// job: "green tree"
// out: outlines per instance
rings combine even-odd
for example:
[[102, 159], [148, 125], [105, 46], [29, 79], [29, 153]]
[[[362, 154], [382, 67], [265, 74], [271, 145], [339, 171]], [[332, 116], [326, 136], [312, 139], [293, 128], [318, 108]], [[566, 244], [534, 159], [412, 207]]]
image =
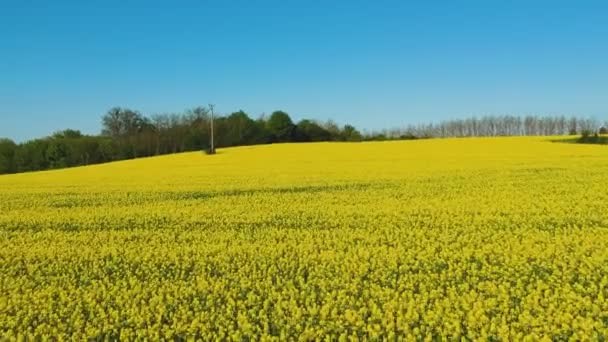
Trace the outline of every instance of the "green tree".
[[348, 124], [343, 127], [341, 134], [342, 140], [347, 141], [362, 141], [362, 137], [361, 133], [353, 126]]
[[69, 166], [68, 159], [71, 155], [68, 145], [63, 138], [49, 138], [48, 144], [45, 155], [47, 161], [50, 168], [63, 168]]
[[264, 144], [272, 142], [273, 137], [267, 126], [266, 120], [265, 120], [264, 116], [260, 116], [258, 119], [254, 120], [256, 127], [255, 133], [252, 139], [252, 144]]
[[331, 140], [336, 141], [342, 140], [341, 131], [339, 127], [334, 121], [330, 120], [328, 120], [328, 121], [324, 123], [322, 127], [330, 134]]
[[83, 134], [78, 130], [68, 129], [54, 133], [52, 137], [55, 138], [62, 138], [75, 139], [82, 138]]
[[243, 110], [235, 112], [226, 117], [224, 123], [222, 132], [218, 130], [218, 137], [223, 142], [223, 146], [249, 145], [253, 143], [258, 128], [254, 120], [251, 119]]
[[296, 141], [304, 142], [313, 141], [311, 142], [320, 141], [327, 141], [331, 140], [331, 136], [330, 132], [325, 129], [315, 122], [310, 120], [304, 119], [299, 122], [296, 126]]
[[276, 111], [271, 114], [266, 124], [268, 129], [272, 135], [275, 142], [287, 142], [292, 141], [295, 127], [291, 119], [287, 113], [282, 111]]
[[17, 172], [34, 171], [48, 169], [49, 165], [48, 161], [46, 157], [46, 153], [48, 146], [48, 141], [44, 139], [36, 139], [19, 145], [15, 152], [15, 168]]
[[15, 172], [14, 157], [17, 146], [12, 140], [8, 139], [0, 138], [0, 174], [11, 173]]

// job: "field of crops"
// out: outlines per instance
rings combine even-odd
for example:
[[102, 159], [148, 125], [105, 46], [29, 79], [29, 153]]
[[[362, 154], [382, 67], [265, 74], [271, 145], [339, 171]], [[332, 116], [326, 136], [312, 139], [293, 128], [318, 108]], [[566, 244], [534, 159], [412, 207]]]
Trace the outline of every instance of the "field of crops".
[[479, 138], [396, 142], [291, 144], [223, 149], [216, 156], [190, 153], [63, 170], [0, 177], [0, 340], [28, 337], [84, 338], [242, 340], [362, 340], [456, 338], [507, 340], [540, 339], [606, 340], [608, 331], [608, 150], [605, 146], [551, 143], [545, 138]]

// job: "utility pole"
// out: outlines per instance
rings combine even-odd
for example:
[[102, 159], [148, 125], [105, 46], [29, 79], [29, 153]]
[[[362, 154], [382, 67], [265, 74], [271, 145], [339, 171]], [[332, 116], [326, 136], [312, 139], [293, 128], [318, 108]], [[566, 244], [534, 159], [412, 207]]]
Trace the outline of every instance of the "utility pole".
[[210, 147], [209, 154], [215, 154], [214, 137], [214, 106], [213, 104], [209, 104], [210, 112]]

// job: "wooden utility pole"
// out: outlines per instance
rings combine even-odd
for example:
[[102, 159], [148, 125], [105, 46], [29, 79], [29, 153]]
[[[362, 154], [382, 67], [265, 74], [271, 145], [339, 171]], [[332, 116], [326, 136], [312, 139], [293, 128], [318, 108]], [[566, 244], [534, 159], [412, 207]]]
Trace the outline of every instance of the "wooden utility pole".
[[214, 106], [213, 104], [209, 104], [210, 112], [210, 147], [209, 154], [215, 154], [214, 137]]

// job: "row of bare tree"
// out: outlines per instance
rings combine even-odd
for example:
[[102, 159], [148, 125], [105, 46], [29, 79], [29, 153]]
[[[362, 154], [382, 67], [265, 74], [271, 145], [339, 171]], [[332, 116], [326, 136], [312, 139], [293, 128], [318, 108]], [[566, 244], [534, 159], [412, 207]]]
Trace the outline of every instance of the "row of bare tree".
[[364, 134], [371, 139], [382, 137], [387, 139], [420, 138], [474, 137], [505, 136], [541, 136], [574, 135], [586, 132], [593, 133], [608, 129], [608, 121], [603, 122], [593, 118], [584, 118], [560, 116], [527, 116], [523, 117], [506, 115], [504, 116], [491, 116], [475, 118], [448, 120], [437, 123], [429, 123], [414, 125], [408, 125], [403, 127]]

